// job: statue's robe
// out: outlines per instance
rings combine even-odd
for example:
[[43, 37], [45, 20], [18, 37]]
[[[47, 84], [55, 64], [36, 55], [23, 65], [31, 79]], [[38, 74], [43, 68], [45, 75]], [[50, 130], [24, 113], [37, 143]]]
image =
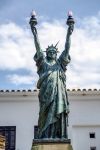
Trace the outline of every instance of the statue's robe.
[[[36, 87], [40, 89], [39, 94], [39, 103], [40, 107], [38, 124], [39, 130], [39, 138], [50, 138], [51, 134], [53, 134], [55, 138], [56, 137], [60, 137], [61, 129], [60, 121], [61, 119], [60, 117], [62, 113], [63, 113], [65, 117], [67, 113], [68, 115], [69, 109], [68, 105], [69, 105], [67, 96], [66, 85], [66, 77], [65, 73], [67, 64], [70, 62], [70, 57], [67, 53], [66, 55], [66, 51], [63, 51], [59, 58], [57, 59], [55, 64], [53, 64], [49, 63], [47, 59], [43, 54], [42, 52], [38, 53], [35, 54], [34, 59], [36, 61], [37, 69], [38, 69], [37, 72], [39, 76], [39, 79]], [[65, 121], [66, 123], [66, 118]], [[54, 129], [53, 127], [54, 125]]]

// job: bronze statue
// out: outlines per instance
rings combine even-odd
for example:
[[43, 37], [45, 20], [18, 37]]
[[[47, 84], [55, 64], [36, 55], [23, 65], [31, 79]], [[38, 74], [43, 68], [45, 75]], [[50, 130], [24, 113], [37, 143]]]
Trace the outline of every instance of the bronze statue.
[[68, 139], [67, 131], [68, 121], [69, 105], [66, 88], [66, 78], [65, 71], [66, 73], [66, 68], [71, 59], [69, 54], [70, 44], [70, 38], [74, 28], [74, 21], [71, 13], [69, 13], [67, 21], [68, 29], [66, 39], [65, 48], [59, 58], [57, 58], [57, 53], [58, 51], [57, 46], [58, 42], [55, 46], [53, 45], [49, 46], [46, 50], [46, 58], [40, 46], [36, 27], [37, 21], [34, 11], [30, 19], [30, 24], [32, 32], [34, 37], [34, 41], [36, 49], [36, 53], [34, 57], [35, 62], [36, 60], [37, 71], [39, 78], [37, 85], [37, 88], [40, 89], [38, 97], [39, 97], [39, 101], [40, 109], [38, 123], [38, 138], [40, 139], [59, 138], [64, 138]]

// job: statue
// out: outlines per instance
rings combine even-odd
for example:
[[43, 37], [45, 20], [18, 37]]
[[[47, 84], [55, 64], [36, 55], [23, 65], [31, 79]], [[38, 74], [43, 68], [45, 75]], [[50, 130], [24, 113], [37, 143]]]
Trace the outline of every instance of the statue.
[[33, 12], [31, 17], [30, 20], [30, 24], [32, 32], [34, 37], [34, 41], [36, 49], [36, 53], [34, 57], [35, 62], [36, 60], [37, 71], [39, 78], [37, 85], [37, 88], [40, 89], [38, 97], [39, 97], [39, 103], [40, 109], [38, 123], [38, 138], [41, 139], [48, 139], [63, 138], [68, 139], [67, 131], [68, 121], [69, 105], [66, 88], [66, 78], [65, 71], [66, 73], [66, 68], [71, 59], [69, 53], [70, 45], [71, 43], [70, 38], [74, 28], [74, 20], [71, 12], [69, 12], [67, 22], [68, 28], [65, 45], [65, 48], [59, 58], [57, 58], [58, 48], [57, 50], [57, 46], [58, 42], [55, 46], [53, 45], [49, 46], [46, 50], [46, 58], [44, 55], [39, 42], [38, 35], [36, 27], [37, 21], [35, 12]]

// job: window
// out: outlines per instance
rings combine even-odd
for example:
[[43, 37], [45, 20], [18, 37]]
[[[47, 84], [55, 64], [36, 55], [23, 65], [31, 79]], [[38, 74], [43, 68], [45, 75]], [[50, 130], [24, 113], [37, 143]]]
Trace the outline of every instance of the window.
[[34, 126], [34, 139], [38, 139], [38, 126]]
[[90, 147], [90, 150], [96, 150], [96, 147]]
[[90, 138], [95, 138], [95, 132], [91, 132], [93, 133], [89, 133]]
[[4, 150], [15, 150], [16, 140], [16, 126], [0, 126], [0, 135], [2, 135], [6, 137], [6, 149]]

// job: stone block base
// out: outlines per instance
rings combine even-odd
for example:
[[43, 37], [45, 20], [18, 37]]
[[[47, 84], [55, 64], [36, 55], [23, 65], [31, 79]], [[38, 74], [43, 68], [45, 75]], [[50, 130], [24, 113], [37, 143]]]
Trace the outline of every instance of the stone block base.
[[33, 140], [32, 149], [30, 150], [73, 150], [73, 149], [69, 141], [67, 139], [66, 141], [64, 140], [65, 141], [59, 140], [44, 140], [46, 141], [42, 140], [40, 141], [39, 139], [39, 142], [35, 142], [35, 140]]

